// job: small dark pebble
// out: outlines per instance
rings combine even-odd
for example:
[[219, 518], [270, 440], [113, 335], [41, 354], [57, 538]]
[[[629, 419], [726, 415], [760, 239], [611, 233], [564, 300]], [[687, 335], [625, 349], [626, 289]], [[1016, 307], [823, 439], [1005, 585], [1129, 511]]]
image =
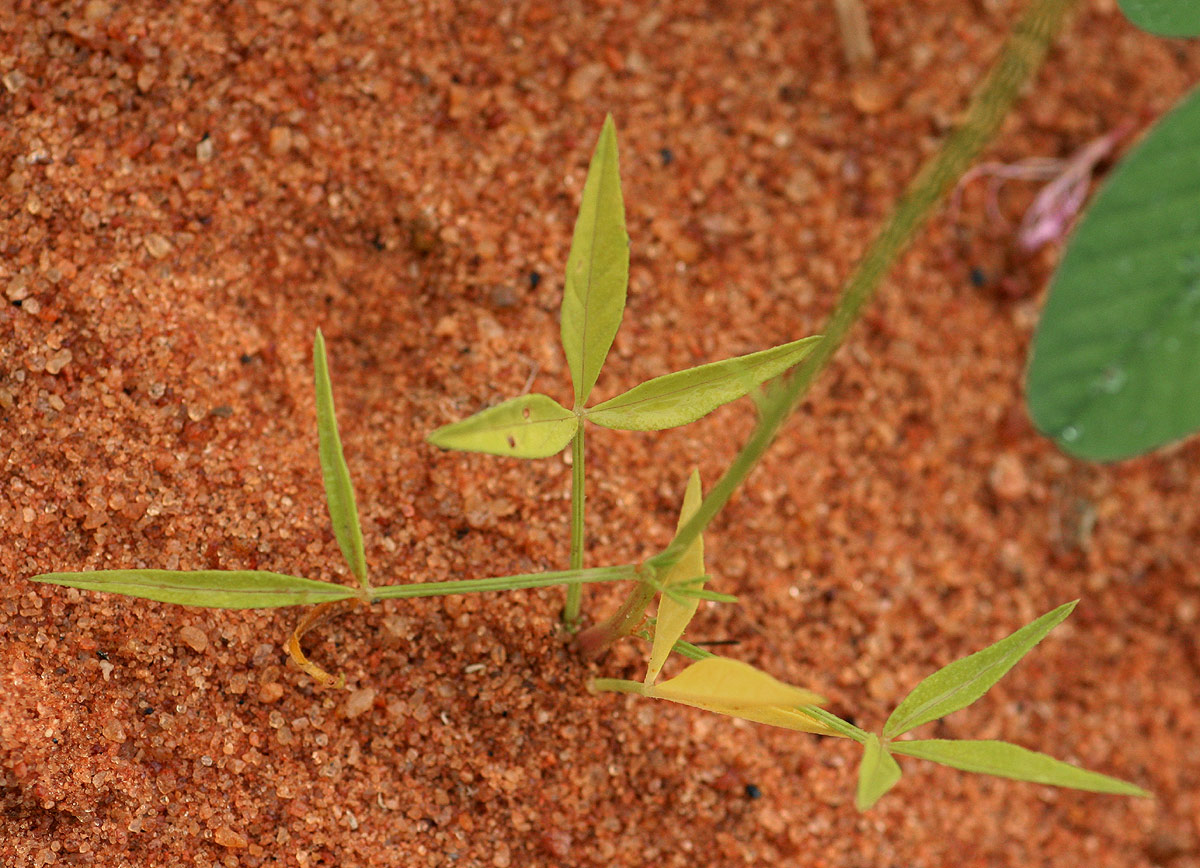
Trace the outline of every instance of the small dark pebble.
[[532, 288], [537, 288], [541, 281], [542, 277], [538, 271], [531, 271], [528, 276], [529, 283]]
[[970, 271], [970, 280], [972, 285], [977, 288], [981, 288], [987, 285], [988, 281], [987, 275], [981, 268], [973, 267]]
[[210, 411], [211, 415], [221, 418], [230, 418], [233, 414], [233, 409], [225, 404], [214, 408]]
[[154, 713], [154, 707], [149, 706], [141, 710], [141, 714], [148, 716]]
[[747, 784], [745, 787], [745, 793], [747, 798], [754, 800], [761, 798], [762, 793], [759, 787], [754, 784]]
[[243, 353], [240, 357], [240, 361], [243, 365], [247, 365], [251, 364], [254, 360], [253, 356], [249, 354]]
[[673, 152], [670, 148], [662, 148], [660, 151], [661, 166], [666, 167], [672, 164], [675, 158]]

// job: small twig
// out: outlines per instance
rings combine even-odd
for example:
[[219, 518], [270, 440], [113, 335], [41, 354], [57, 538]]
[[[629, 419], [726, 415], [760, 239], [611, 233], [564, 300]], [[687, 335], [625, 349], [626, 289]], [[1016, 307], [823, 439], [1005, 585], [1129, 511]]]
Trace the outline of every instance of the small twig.
[[843, 48], [847, 63], [853, 69], [868, 67], [875, 62], [875, 52], [870, 33], [866, 12], [860, 0], [833, 0], [843, 43]]

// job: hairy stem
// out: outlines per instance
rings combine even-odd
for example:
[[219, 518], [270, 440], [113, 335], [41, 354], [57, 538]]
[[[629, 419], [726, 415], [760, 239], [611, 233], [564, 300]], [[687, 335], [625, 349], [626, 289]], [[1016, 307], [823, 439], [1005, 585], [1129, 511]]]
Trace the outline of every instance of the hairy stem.
[[[824, 336], [794, 375], [786, 380], [761, 404], [759, 421], [748, 442], [664, 551], [646, 563], [658, 573], [674, 564], [716, 516], [762, 458], [785, 420], [806, 394], [818, 374], [824, 370], [895, 261], [927, 221], [938, 204], [995, 134], [1028, 80], [1039, 67], [1052, 40], [1077, 0], [1034, 0], [1005, 43], [997, 61], [974, 94], [962, 124], [917, 174], [846, 284], [823, 331]], [[643, 596], [641, 584], [629, 600]], [[640, 617], [649, 599], [639, 612], [629, 612], [629, 617]]]
[[370, 600], [396, 599], [441, 596], [457, 594], [528, 589], [560, 585], [577, 586], [584, 583], [634, 580], [639, 570], [638, 565], [620, 565], [582, 570], [571, 570], [475, 579], [379, 586], [373, 586], [370, 590]]
[[[570, 545], [570, 569], [575, 570], [582, 569], [583, 564], [585, 533], [585, 426], [581, 418], [572, 443], [571, 532]], [[568, 629], [574, 630], [578, 623], [581, 613], [582, 587], [578, 583], [567, 587], [565, 604], [562, 617]]]

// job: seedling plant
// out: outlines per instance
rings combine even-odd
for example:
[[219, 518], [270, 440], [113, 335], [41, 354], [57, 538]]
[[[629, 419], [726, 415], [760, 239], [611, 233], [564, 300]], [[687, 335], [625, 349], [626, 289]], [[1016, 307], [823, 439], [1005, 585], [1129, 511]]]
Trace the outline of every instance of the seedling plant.
[[[338, 433], [325, 342], [318, 329], [313, 351], [320, 462], [333, 533], [356, 584], [344, 585], [266, 571], [177, 571], [142, 569], [50, 573], [32, 577], [36, 581], [184, 605], [234, 609], [313, 605], [287, 641], [290, 656], [319, 683], [336, 687], [345, 684], [305, 657], [300, 644], [306, 632], [335, 614], [377, 601], [558, 586], [567, 588], [564, 622], [573, 629], [581, 616], [581, 586], [594, 582], [624, 582], [632, 588], [619, 610], [575, 636], [579, 649], [595, 655], [627, 635], [649, 639], [650, 649], [644, 680], [594, 678], [589, 688], [665, 700], [786, 729], [848, 739], [862, 746], [855, 804], [866, 811], [901, 778], [896, 756], [925, 759], [961, 770], [1090, 791], [1145, 796], [1139, 787], [1003, 741], [904, 738], [912, 731], [974, 703], [1073, 610], [1077, 602], [1067, 602], [996, 643], [940, 669], [916, 685], [875, 734], [828, 712], [819, 693], [784, 683], [742, 661], [717, 656], [682, 638], [702, 599], [725, 604], [734, 598], [709, 589], [702, 532], [764, 453], [780, 425], [842, 338], [888, 262], [1000, 121], [994, 115], [1013, 98], [1022, 78], [995, 74], [977, 97], [963, 134], [949, 142], [933, 168], [923, 173], [844, 295], [825, 337], [808, 337], [757, 352], [657, 377], [597, 405], [587, 404], [623, 315], [629, 266], [615, 124], [607, 118], [590, 163], [566, 269], [561, 336], [575, 395], [570, 410], [544, 394], [522, 395], [431, 433], [429, 441], [438, 447], [529, 459], [545, 458], [572, 446], [571, 540], [568, 570], [403, 585], [374, 585], [370, 578], [352, 483]], [[660, 430], [686, 424], [751, 392], [758, 398], [759, 423], [750, 441], [706, 497], [694, 471], [687, 483], [675, 536], [665, 549], [641, 563], [584, 568], [585, 425], [634, 430]], [[676, 676], [658, 680], [672, 651], [693, 661]], [[1020, 59], [1026, 69], [1036, 66], [1038, 57]], [[645, 616], [656, 599], [656, 617]]]

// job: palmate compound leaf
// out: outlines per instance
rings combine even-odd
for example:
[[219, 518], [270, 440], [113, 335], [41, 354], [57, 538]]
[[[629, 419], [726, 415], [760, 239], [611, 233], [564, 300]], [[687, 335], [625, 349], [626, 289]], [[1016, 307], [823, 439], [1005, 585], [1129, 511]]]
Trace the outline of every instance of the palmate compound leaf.
[[264, 571], [179, 571], [134, 569], [44, 574], [32, 577], [31, 581], [56, 584], [91, 591], [105, 592], [181, 605], [230, 609], [267, 608], [328, 602], [356, 597], [356, 590], [346, 586]]
[[797, 364], [814, 348], [821, 337], [812, 336], [755, 353], [707, 364], [655, 378], [585, 411], [584, 417], [603, 427], [626, 430], [660, 430], [687, 424], [738, 398]]
[[324, 339], [319, 328], [315, 336], [313, 356], [319, 442], [319, 456], [329, 512], [336, 540], [350, 569], [364, 589], [369, 588], [363, 540], [353, 487], [343, 452], [337, 425]]
[[[1054, 278], [1035, 334], [1026, 381], [1026, 400], [1034, 424], [1070, 455], [1093, 461], [1115, 461], [1138, 455], [1187, 436], [1200, 428], [1200, 90], [1195, 90], [1165, 116], [1117, 167], [1096, 196], [1070, 240]], [[1192, 9], [1200, 11], [1200, 2], [1185, 0]]]
[[860, 763], [855, 802], [859, 811], [865, 811], [872, 807], [878, 800], [901, 779], [900, 767], [889, 751], [888, 746], [883, 745], [877, 735], [868, 733]]
[[1118, 0], [1118, 5], [1129, 20], [1139, 28], [1160, 36], [1175, 37], [1187, 37], [1200, 35], [1200, 4], [1193, 0]]
[[[676, 641], [681, 638], [686, 627], [697, 611], [699, 599], [695, 598], [678, 600], [664, 593], [660, 598], [645, 683], [653, 684], [660, 672]], [[663, 584], [667, 588], [705, 574], [702, 536], [698, 536], [675, 565], [664, 575]], [[682, 528], [699, 507], [702, 499], [699, 471], [694, 469], [688, 480], [676, 529]]]
[[574, 387], [575, 408], [582, 408], [591, 392], [620, 324], [625, 304], [629, 267], [629, 246], [621, 187], [615, 123], [610, 115], [606, 119], [589, 166], [567, 263], [561, 317], [561, 339]]
[[985, 649], [953, 662], [924, 679], [900, 704], [887, 720], [883, 732], [884, 738], [892, 738], [925, 723], [945, 716], [971, 704], [986, 692], [1075, 608], [1077, 600], [1058, 607]]
[[530, 394], [506, 401], [459, 422], [441, 427], [427, 436], [428, 442], [445, 449], [480, 452], [529, 459], [549, 457], [562, 451], [574, 436], [580, 422], [579, 417], [544, 394]]
[[951, 740], [935, 739], [894, 742], [890, 747], [894, 753], [928, 760], [965, 771], [1093, 792], [1148, 797], [1149, 793], [1133, 784], [1111, 777], [1079, 768], [1046, 755], [1007, 742], [987, 740]]

